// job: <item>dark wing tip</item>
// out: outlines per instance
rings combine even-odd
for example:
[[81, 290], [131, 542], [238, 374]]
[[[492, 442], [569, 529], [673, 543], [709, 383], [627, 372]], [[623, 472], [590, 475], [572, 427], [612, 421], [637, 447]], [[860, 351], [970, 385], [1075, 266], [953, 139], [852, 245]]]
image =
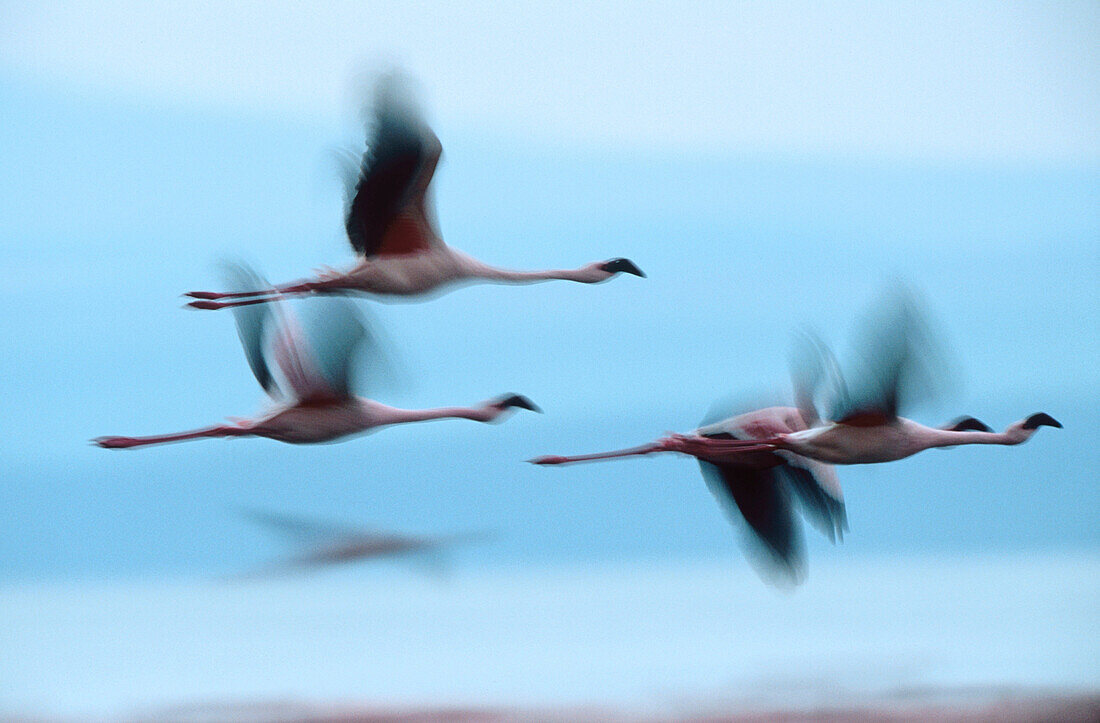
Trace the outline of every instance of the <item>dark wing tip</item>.
[[528, 398], [522, 395], [514, 394], [505, 395], [497, 404], [501, 409], [513, 408], [512, 407], [524, 409], [538, 413], [542, 413], [542, 410]]
[[631, 260], [619, 257], [608, 261], [601, 266], [602, 270], [612, 273], [625, 273], [634, 275], [645, 278], [646, 274], [635, 264]]
[[970, 431], [993, 432], [992, 428], [974, 417], [964, 416], [953, 421], [950, 425], [945, 428], [949, 431]]
[[1046, 413], [1037, 413], [1031, 415], [1024, 421], [1023, 428], [1029, 430], [1036, 429], [1041, 426], [1049, 426], [1057, 428], [1063, 428], [1062, 424]]
[[765, 582], [779, 588], [791, 589], [803, 582], [806, 576], [806, 563], [803, 537], [800, 522], [796, 515], [789, 486], [770, 470], [759, 470], [733, 464], [717, 465], [699, 459], [699, 464], [707, 485], [731, 521], [742, 529], [743, 549], [750, 563]]
[[433, 153], [438, 158], [438, 148], [431, 141], [434, 137], [424, 119], [411, 79], [401, 71], [395, 70], [379, 77], [375, 86], [373, 100], [368, 106], [368, 148], [362, 156], [357, 170], [352, 166], [347, 169], [347, 201], [345, 211], [345, 228], [352, 247], [359, 255], [372, 256], [378, 253], [391, 222], [419, 188], [422, 193], [434, 171]]

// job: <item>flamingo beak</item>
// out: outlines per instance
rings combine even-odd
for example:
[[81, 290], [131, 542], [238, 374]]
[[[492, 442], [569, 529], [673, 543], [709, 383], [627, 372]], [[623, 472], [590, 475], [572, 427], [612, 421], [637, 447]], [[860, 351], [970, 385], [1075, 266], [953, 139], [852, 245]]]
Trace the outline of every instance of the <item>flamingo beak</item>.
[[1049, 426], [1057, 428], [1063, 428], [1062, 424], [1046, 413], [1036, 413], [1027, 417], [1023, 424], [1023, 429], [1030, 430], [1036, 429], [1041, 426]]
[[505, 409], [514, 407], [531, 411], [542, 414], [542, 410], [528, 398], [524, 396], [516, 394], [512, 394], [504, 397], [497, 404], [500, 408]]
[[644, 278], [647, 276], [633, 262], [625, 258], [615, 258], [606, 262], [601, 266], [602, 270], [612, 273], [626, 273]]

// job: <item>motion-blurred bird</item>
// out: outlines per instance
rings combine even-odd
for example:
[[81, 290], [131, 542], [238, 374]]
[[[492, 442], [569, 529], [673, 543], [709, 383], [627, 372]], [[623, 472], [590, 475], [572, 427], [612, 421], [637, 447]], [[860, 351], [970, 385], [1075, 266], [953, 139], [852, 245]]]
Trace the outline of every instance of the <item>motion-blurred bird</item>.
[[[234, 310], [239, 334], [251, 369], [260, 384], [276, 403], [275, 408], [257, 418], [180, 433], [145, 437], [102, 436], [93, 441], [104, 448], [126, 448], [206, 437], [235, 437], [258, 436], [295, 444], [328, 442], [388, 425], [446, 418], [462, 418], [491, 423], [513, 408], [540, 411], [528, 398], [513, 394], [503, 395], [476, 406], [413, 410], [395, 408], [351, 394], [351, 367], [354, 350], [364, 341], [373, 342], [353, 304], [345, 299], [325, 298], [324, 314], [315, 316], [305, 328], [285, 304], [271, 304]], [[241, 266], [231, 271], [239, 288], [257, 288], [267, 282]], [[287, 389], [281, 389], [268, 360], [272, 357]]]
[[248, 577], [307, 570], [374, 559], [418, 555], [433, 563], [442, 563], [440, 555], [453, 545], [484, 540], [488, 536], [482, 532], [471, 532], [445, 535], [419, 536], [371, 530], [328, 522], [323, 522], [298, 516], [257, 510], [246, 510], [242, 513], [253, 521], [291, 539], [301, 550], [297, 555], [276, 562]]
[[[748, 524], [764, 573], [778, 571], [780, 579], [798, 583], [805, 573], [797, 509], [834, 541], [846, 528], [845, 507], [833, 465], [881, 463], [901, 459], [927, 449], [974, 444], [1016, 445], [1027, 441], [1039, 426], [1063, 426], [1046, 413], [1033, 414], [997, 434], [974, 417], [963, 417], [942, 428], [928, 427], [898, 416], [901, 407], [931, 389], [938, 372], [927, 327], [912, 297], [904, 293], [882, 308], [887, 314], [867, 326], [862, 351], [865, 359], [853, 385], [846, 383], [830, 351], [813, 337], [805, 337], [802, 365], [795, 372], [796, 406], [769, 407], [708, 423], [688, 435], [673, 434], [648, 445], [610, 452], [576, 456], [544, 456], [529, 461], [542, 466], [675, 451], [698, 459], [710, 489], [730, 511], [736, 509]], [[820, 418], [814, 401], [821, 386], [827, 386], [831, 404], [827, 418]]]
[[436, 228], [428, 189], [442, 152], [439, 140], [424, 120], [405, 81], [399, 74], [384, 75], [376, 89], [373, 136], [356, 172], [349, 173], [345, 223], [348, 239], [361, 261], [347, 273], [325, 268], [317, 277], [272, 288], [229, 293], [191, 292], [191, 308], [217, 309], [272, 300], [276, 295], [319, 294], [351, 290], [385, 297], [411, 297], [439, 291], [460, 282], [530, 283], [558, 279], [589, 283], [605, 281], [621, 272], [644, 277], [640, 269], [626, 258], [591, 263], [576, 269], [536, 271], [514, 271], [492, 267], [444, 244]]

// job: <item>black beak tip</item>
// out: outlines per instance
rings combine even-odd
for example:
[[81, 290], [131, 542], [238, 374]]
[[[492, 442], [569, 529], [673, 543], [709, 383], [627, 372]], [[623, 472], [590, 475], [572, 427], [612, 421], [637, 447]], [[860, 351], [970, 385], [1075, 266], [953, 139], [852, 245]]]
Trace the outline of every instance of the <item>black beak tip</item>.
[[525, 396], [516, 394], [511, 394], [505, 396], [499, 403], [500, 408], [518, 408], [527, 410], [538, 413], [542, 413], [542, 409]]
[[624, 258], [615, 258], [604, 263], [601, 268], [610, 273], [625, 273], [634, 275], [643, 278], [647, 275], [635, 264], [631, 260]]
[[1025, 429], [1036, 429], [1041, 426], [1049, 426], [1057, 428], [1063, 428], [1062, 424], [1046, 413], [1037, 413], [1029, 416], [1025, 421], [1023, 427]]

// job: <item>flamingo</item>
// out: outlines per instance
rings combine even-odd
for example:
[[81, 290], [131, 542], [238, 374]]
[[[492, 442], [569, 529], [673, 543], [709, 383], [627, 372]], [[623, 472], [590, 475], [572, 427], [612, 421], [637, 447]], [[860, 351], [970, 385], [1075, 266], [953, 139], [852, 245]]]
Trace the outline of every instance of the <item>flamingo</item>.
[[315, 569], [321, 567], [352, 563], [365, 560], [410, 555], [438, 555], [452, 544], [481, 541], [486, 537], [485, 533], [475, 532], [428, 536], [419, 536], [370, 530], [327, 522], [322, 522], [297, 516], [257, 510], [244, 510], [243, 514], [255, 522], [291, 538], [303, 548], [299, 554], [273, 564], [261, 572], [252, 575]]
[[[371, 339], [352, 303], [345, 299], [325, 298], [325, 313], [305, 328], [283, 303], [234, 309], [239, 335], [254, 376], [276, 404], [274, 408], [255, 419], [232, 419], [228, 423], [180, 433], [145, 437], [108, 436], [92, 440], [101, 447], [117, 449], [211, 437], [263, 437], [287, 443], [300, 444], [328, 442], [390, 425], [446, 418], [460, 418], [493, 423], [514, 408], [541, 411], [528, 398], [514, 394], [501, 395], [473, 407], [450, 407], [414, 410], [395, 408], [351, 393], [351, 358], [359, 343]], [[240, 265], [230, 270], [239, 287], [256, 288], [266, 282]], [[287, 392], [282, 391], [267, 358], [271, 356], [285, 383]]]
[[[670, 434], [652, 443], [616, 451], [574, 456], [543, 456], [528, 461], [542, 466], [673, 452], [697, 458], [709, 488], [734, 519], [742, 518], [749, 528], [750, 555], [760, 571], [773, 582], [800, 583], [806, 573], [797, 511], [835, 543], [847, 528], [845, 505], [834, 465], [874, 464], [899, 460], [929, 449], [975, 444], [1018, 445], [1028, 440], [1040, 426], [1063, 426], [1047, 413], [1033, 413], [998, 433], [974, 417], [964, 416], [942, 427], [929, 427], [899, 416], [899, 409], [932, 386], [933, 369], [926, 365], [931, 345], [926, 326], [909, 294], [902, 294], [890, 306], [889, 315], [867, 328], [864, 367], [852, 386], [846, 383], [831, 352], [814, 337], [807, 335], [802, 350], [810, 357], [795, 376], [795, 405], [766, 407], [731, 416], [711, 413], [700, 427], [690, 434]], [[821, 386], [828, 386], [832, 404], [825, 418], [820, 417], [815, 401]]]
[[422, 117], [401, 77], [393, 74], [382, 77], [376, 89], [373, 136], [356, 172], [349, 174], [345, 222], [347, 236], [360, 261], [346, 273], [325, 267], [315, 277], [266, 289], [224, 293], [197, 291], [184, 295], [196, 299], [187, 305], [199, 309], [218, 309], [268, 301], [280, 295], [323, 294], [344, 291], [362, 292], [384, 298], [417, 296], [443, 290], [460, 282], [532, 283], [557, 279], [596, 284], [623, 272], [644, 278], [644, 274], [630, 259], [620, 258], [591, 263], [576, 269], [533, 271], [514, 271], [490, 266], [444, 244], [437, 229], [428, 191], [441, 154], [441, 143]]

